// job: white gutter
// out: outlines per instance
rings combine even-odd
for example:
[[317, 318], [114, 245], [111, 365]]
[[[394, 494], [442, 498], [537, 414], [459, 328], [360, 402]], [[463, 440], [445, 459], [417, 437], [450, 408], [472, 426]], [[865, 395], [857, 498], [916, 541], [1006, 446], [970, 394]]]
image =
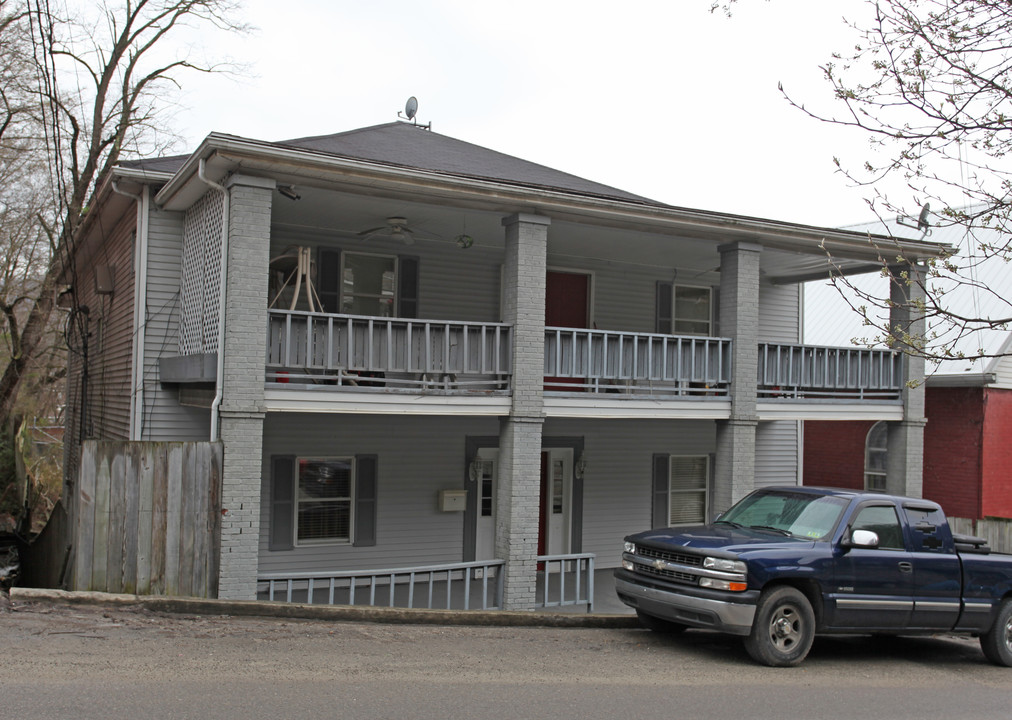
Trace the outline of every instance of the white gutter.
[[136, 247], [134, 267], [135, 286], [134, 291], [134, 315], [133, 319], [134, 337], [131, 366], [131, 394], [129, 438], [133, 441], [142, 440], [144, 403], [143, 382], [144, 375], [146, 328], [146, 310], [148, 241], [150, 201], [150, 187], [144, 184], [140, 195], [122, 190], [114, 178], [110, 186], [118, 194], [134, 199], [136, 203]]
[[225, 338], [225, 305], [227, 281], [227, 267], [229, 224], [229, 193], [224, 187], [208, 179], [205, 174], [205, 161], [202, 157], [199, 162], [198, 175], [199, 179], [212, 188], [220, 191], [223, 197], [222, 220], [222, 230], [220, 268], [219, 307], [219, 322], [217, 344], [216, 390], [214, 399], [211, 406], [211, 421], [210, 440], [213, 442], [219, 439], [220, 431], [219, 410], [223, 397], [224, 344]]

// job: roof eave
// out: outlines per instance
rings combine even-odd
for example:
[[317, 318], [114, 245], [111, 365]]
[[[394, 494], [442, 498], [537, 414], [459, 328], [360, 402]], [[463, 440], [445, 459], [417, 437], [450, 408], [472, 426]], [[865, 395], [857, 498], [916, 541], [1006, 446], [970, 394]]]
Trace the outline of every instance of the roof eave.
[[313, 169], [340, 174], [374, 190], [406, 191], [484, 203], [515, 211], [538, 211], [577, 221], [593, 220], [617, 226], [649, 226], [653, 231], [691, 234], [725, 241], [744, 240], [788, 250], [811, 251], [813, 244], [820, 245], [834, 257], [864, 260], [881, 258], [884, 245], [893, 258], [899, 253], [914, 260], [940, 256], [951, 249], [948, 245], [762, 219], [556, 190], [384, 164], [221, 134], [211, 133], [155, 196], [156, 204], [170, 210], [184, 210], [206, 191], [206, 186], [196, 175], [201, 159], [206, 160], [205, 176], [217, 183], [231, 172], [245, 168], [256, 173], [258, 164], [286, 165], [291, 171]]

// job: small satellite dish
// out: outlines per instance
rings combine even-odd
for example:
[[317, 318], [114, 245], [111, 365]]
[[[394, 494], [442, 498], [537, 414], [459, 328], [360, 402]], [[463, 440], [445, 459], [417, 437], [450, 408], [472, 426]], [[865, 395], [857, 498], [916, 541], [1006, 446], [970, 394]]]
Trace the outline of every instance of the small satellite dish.
[[921, 232], [923, 237], [931, 234], [929, 217], [930, 213], [930, 203], [924, 203], [915, 226], [909, 219], [899, 215], [896, 220], [897, 224], [907, 227], [915, 228]]
[[418, 102], [415, 96], [411, 96], [407, 101], [405, 107], [405, 115], [409, 120], [413, 120], [417, 112], [418, 106]]

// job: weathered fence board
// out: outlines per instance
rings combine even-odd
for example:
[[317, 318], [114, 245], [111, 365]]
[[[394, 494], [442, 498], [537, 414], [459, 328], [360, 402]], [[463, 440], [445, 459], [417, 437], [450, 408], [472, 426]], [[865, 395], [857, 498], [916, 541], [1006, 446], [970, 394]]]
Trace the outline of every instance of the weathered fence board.
[[1012, 554], [1012, 520], [1001, 518], [988, 518], [976, 520], [961, 518], [948, 518], [953, 532], [985, 538], [992, 551]]
[[219, 527], [222, 450], [220, 443], [87, 442], [83, 444], [78, 484], [73, 587], [79, 590], [215, 597], [217, 590], [218, 540], [214, 535]]

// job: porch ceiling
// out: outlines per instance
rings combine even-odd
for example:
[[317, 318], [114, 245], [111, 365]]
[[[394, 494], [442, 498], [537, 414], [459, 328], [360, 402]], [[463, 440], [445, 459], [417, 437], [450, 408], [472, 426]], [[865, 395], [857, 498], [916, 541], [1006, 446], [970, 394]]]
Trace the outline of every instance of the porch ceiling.
[[[591, 217], [582, 222], [574, 218], [544, 212], [534, 207], [485, 209], [345, 192], [293, 183], [301, 199], [294, 201], [276, 192], [272, 212], [274, 228], [327, 238], [350, 238], [364, 247], [384, 245], [383, 237], [371, 241], [358, 236], [362, 230], [384, 226], [387, 217], [405, 217], [413, 231], [415, 245], [453, 244], [457, 236], [466, 233], [478, 248], [504, 248], [504, 230], [500, 220], [513, 212], [523, 211], [546, 214], [553, 219], [548, 231], [549, 264], [557, 266], [578, 267], [587, 259], [633, 265], [670, 267], [678, 270], [678, 281], [689, 283], [717, 283], [720, 260], [718, 246], [732, 239], [717, 237], [712, 233], [679, 233], [676, 228], [662, 228], [643, 222], [616, 227]], [[789, 283], [828, 277], [831, 267], [826, 251], [813, 241], [808, 251], [776, 246], [766, 241], [761, 256], [760, 272], [770, 282]], [[832, 261], [846, 273], [877, 271], [882, 266], [873, 260], [874, 250], [836, 250]], [[751, 242], [764, 242], [756, 237]]]

